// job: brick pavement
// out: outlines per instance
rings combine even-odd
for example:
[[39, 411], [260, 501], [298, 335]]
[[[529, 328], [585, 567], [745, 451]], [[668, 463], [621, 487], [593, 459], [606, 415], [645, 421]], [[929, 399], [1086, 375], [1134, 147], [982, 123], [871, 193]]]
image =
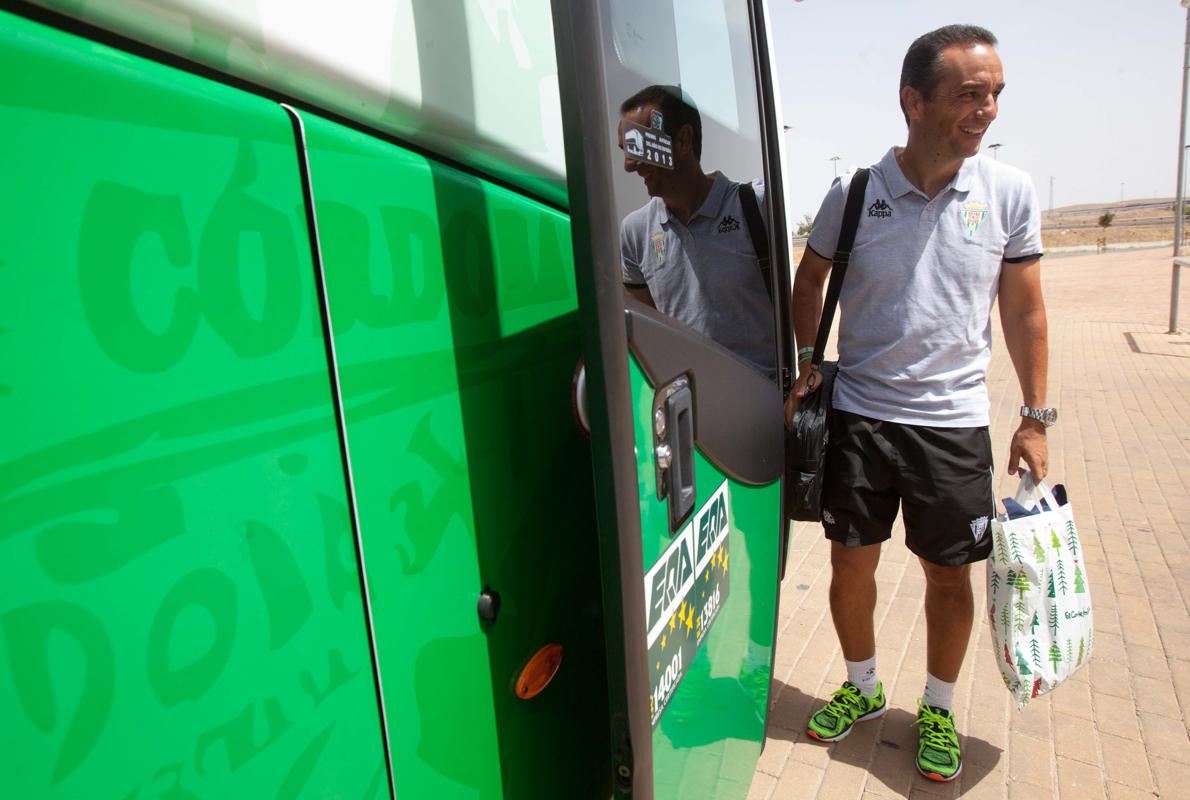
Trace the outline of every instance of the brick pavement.
[[[915, 731], [910, 727], [925, 678], [922, 571], [903, 546], [900, 522], [878, 568], [877, 665], [890, 702], [884, 719], [859, 726], [848, 739], [829, 747], [807, 741], [803, 727], [812, 707], [825, 701], [846, 675], [828, 610], [829, 552], [819, 526], [799, 523], [793, 538], [789, 571], [783, 584], [769, 736], [751, 786], [750, 798], [1082, 798], [1190, 798], [1190, 384], [1190, 334], [1167, 336], [1171, 258], [1164, 249], [1048, 259], [1042, 272], [1050, 327], [1049, 400], [1060, 408], [1061, 421], [1050, 433], [1051, 479], [1067, 485], [1082, 537], [1095, 613], [1096, 647], [1091, 663], [1053, 693], [1016, 712], [993, 661], [984, 605], [983, 569], [972, 570], [977, 618], [955, 699], [965, 763], [960, 781], [938, 785], [919, 777], [914, 769]], [[1014, 493], [1016, 480], [1004, 474], [1004, 462], [1021, 395], [996, 323], [996, 338], [988, 379], [1000, 498]], [[1190, 328], [1190, 274], [1185, 274], [1181, 301], [1183, 330]]]

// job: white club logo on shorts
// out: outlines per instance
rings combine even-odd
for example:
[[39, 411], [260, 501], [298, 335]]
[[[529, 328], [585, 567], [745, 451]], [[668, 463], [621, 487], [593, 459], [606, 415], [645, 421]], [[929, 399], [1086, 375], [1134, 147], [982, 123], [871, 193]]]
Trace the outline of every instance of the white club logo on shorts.
[[986, 532], [989, 521], [989, 516], [983, 516], [973, 520], [969, 523], [971, 531], [976, 542], [980, 541]]
[[824, 509], [822, 512], [822, 521], [826, 524], [830, 525], [834, 525], [836, 521], [832, 514], [827, 510]]

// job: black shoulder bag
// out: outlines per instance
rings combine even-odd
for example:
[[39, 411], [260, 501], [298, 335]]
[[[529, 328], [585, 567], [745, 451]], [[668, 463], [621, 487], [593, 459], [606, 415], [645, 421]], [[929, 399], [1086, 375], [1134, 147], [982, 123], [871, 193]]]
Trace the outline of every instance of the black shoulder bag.
[[824, 353], [857, 230], [869, 173], [867, 169], [856, 170], [849, 188], [836, 251], [832, 260], [832, 268], [810, 367], [818, 372], [817, 386], [803, 398], [794, 414], [787, 449], [787, 514], [792, 520], [819, 521], [822, 513], [821, 500], [824, 463], [829, 435], [829, 416], [831, 411], [834, 381], [838, 370], [838, 362], [823, 362]]

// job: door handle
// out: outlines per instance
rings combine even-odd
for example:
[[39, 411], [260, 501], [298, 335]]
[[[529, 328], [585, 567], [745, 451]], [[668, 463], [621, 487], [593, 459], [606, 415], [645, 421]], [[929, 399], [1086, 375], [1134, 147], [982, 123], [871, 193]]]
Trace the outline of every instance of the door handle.
[[694, 421], [693, 398], [688, 379], [683, 376], [659, 390], [654, 401], [654, 438], [658, 493], [659, 498], [668, 500], [670, 534], [675, 533], [693, 510], [696, 497], [694, 471]]

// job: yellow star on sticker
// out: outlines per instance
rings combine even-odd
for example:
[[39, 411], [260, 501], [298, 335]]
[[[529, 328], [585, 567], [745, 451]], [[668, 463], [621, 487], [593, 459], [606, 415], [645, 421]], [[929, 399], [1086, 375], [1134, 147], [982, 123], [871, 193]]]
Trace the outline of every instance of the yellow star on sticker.
[[655, 663], [655, 669], [659, 671], [661, 665], [659, 661]]
[[673, 632], [675, 628], [676, 622], [675, 616], [672, 614], [668, 626], [670, 632]]
[[708, 567], [704, 575], [704, 582], [709, 582], [710, 572], [710, 568]]
[[663, 632], [663, 635], [661, 641], [661, 646], [663, 650], [666, 648], [667, 640], [667, 636]]
[[693, 626], [693, 607], [691, 606], [688, 615], [687, 613], [686, 624], [687, 636], [689, 634]]
[[725, 574], [728, 570], [729, 553], [725, 552], [724, 554], [722, 567]]

